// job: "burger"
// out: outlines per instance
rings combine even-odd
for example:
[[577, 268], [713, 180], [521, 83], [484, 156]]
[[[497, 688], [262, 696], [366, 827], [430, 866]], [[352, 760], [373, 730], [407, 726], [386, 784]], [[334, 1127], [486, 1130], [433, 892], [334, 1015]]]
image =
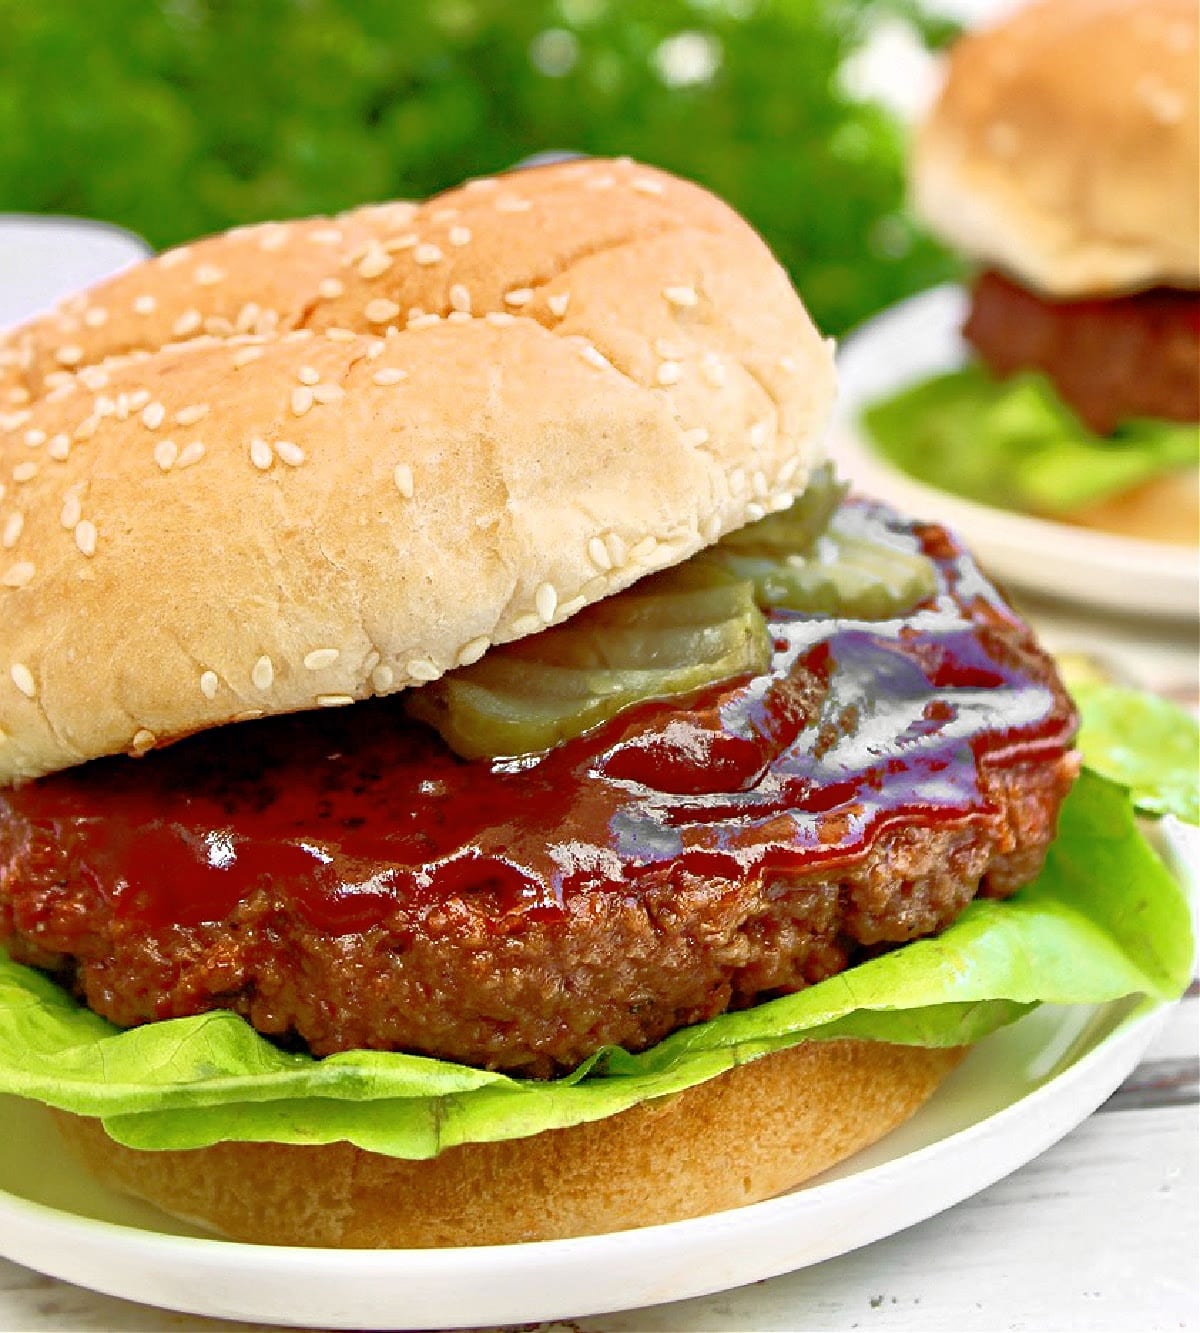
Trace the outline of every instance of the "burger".
[[834, 387], [832, 355], [763, 242], [731, 210], [696, 186], [628, 161], [595, 160], [475, 181], [432, 200], [231, 232], [139, 264], [5, 339], [0, 627], [0, 1088], [52, 1107], [67, 1139], [107, 1182], [236, 1238], [297, 1245], [410, 1247], [515, 1242], [627, 1228], [726, 1208], [785, 1190], [883, 1135], [922, 1105], [973, 1041], [1038, 1004], [1177, 994], [1190, 963], [1185, 910], [1170, 878], [1140, 841], [1125, 792], [1079, 770], [1075, 711], [1049, 658], [951, 534], [844, 495], [821, 456]]
[[1199, 535], [1197, 462], [1200, 455], [1200, 116], [1198, 101], [1198, 9], [1190, 0], [1038, 0], [993, 27], [967, 35], [951, 49], [943, 88], [916, 140], [912, 172], [917, 213], [976, 267], [963, 332], [972, 356], [966, 367], [915, 385], [867, 410], [865, 424], [882, 454], [908, 474], [974, 500], [1155, 542], [1195, 545]]

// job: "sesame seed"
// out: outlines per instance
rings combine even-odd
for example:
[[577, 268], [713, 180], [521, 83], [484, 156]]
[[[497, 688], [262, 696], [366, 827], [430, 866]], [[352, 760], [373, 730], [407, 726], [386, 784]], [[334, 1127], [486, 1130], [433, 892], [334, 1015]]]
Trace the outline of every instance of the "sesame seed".
[[100, 307], [91, 307], [84, 314], [84, 323], [87, 327], [94, 328], [100, 327], [107, 322], [109, 316], [107, 309]]
[[374, 384], [383, 387], [398, 384], [407, 378], [407, 374], [403, 369], [392, 367], [386, 367], [375, 371], [372, 377]]
[[241, 368], [261, 358], [263, 354], [263, 347], [251, 345], [240, 348], [234, 356], [233, 363], [235, 368]]
[[449, 288], [449, 298], [452, 308], [457, 311], [470, 313], [471, 309], [471, 295], [469, 290], [464, 284], [456, 283]]
[[153, 732], [142, 727], [134, 735], [131, 741], [131, 751], [136, 757], [144, 754], [155, 746], [157, 738]]
[[262, 229], [259, 241], [260, 248], [266, 251], [273, 251], [282, 247], [288, 239], [288, 229], [278, 224], [266, 224]]
[[164, 439], [157, 443], [153, 451], [153, 459], [163, 471], [169, 471], [174, 467], [179, 455], [179, 449], [175, 442], [169, 439]]
[[490, 639], [486, 636], [478, 636], [462, 646], [456, 656], [456, 665], [461, 667], [470, 665], [482, 658], [490, 646]]
[[24, 437], [25, 444], [30, 447], [38, 447], [46, 441], [46, 433], [42, 430], [34, 428], [26, 431]]
[[746, 474], [743, 468], [735, 468], [729, 475], [729, 485], [732, 493], [737, 494], [741, 493], [745, 489], [746, 481]]
[[317, 289], [318, 295], [324, 299], [333, 300], [341, 297], [344, 293], [344, 284], [335, 277], [329, 277], [320, 282]]
[[393, 669], [386, 665], [377, 665], [370, 671], [371, 686], [378, 692], [385, 692], [393, 686], [395, 677]]
[[702, 534], [705, 541], [709, 543], [715, 543], [722, 534], [722, 520], [720, 514], [714, 513], [705, 520], [702, 529]]
[[325, 708], [340, 707], [353, 704], [355, 700], [352, 695], [344, 694], [318, 694], [315, 698], [317, 705]]
[[522, 637], [540, 631], [544, 626], [543, 621], [535, 614], [526, 614], [516, 619], [511, 626], [512, 634], [517, 637]]
[[472, 320], [471, 312], [459, 310], [451, 310], [445, 318], [448, 323], [459, 324], [470, 323]]
[[268, 442], [260, 437], [254, 437], [251, 441], [249, 447], [249, 455], [253, 466], [262, 471], [268, 470], [272, 465], [274, 455]]
[[527, 212], [532, 208], [532, 203], [527, 199], [509, 195], [501, 195], [495, 202], [494, 206], [497, 212], [512, 214]]
[[416, 263], [423, 266], [430, 266], [439, 263], [444, 258], [443, 253], [437, 245], [430, 243], [422, 243], [415, 248], [413, 256]]
[[512, 325], [516, 322], [516, 317], [509, 312], [501, 311], [494, 311], [486, 313], [485, 318], [488, 323], [496, 327], [508, 327]]
[[11, 678], [18, 690], [28, 698], [34, 698], [37, 691], [34, 677], [28, 666], [22, 663], [14, 663], [10, 669]]
[[325, 669], [333, 665], [338, 659], [341, 653], [335, 648], [322, 648], [310, 651], [303, 659], [305, 668], [312, 671]]
[[240, 711], [233, 716], [232, 720], [236, 722], [244, 722], [260, 719], [264, 714], [264, 710], [257, 708], [252, 708]]
[[314, 401], [313, 390], [306, 385], [300, 385], [292, 390], [290, 401], [292, 413], [297, 416], [303, 416], [312, 406]]
[[203, 286], [210, 286], [219, 284], [226, 276], [225, 272], [216, 266], [209, 264], [198, 266], [193, 275], [196, 283]]
[[309, 366], [302, 366], [297, 373], [297, 377], [301, 384], [305, 385], [314, 386], [320, 382], [320, 372], [313, 367]]
[[531, 301], [534, 294], [532, 289], [528, 287], [512, 289], [504, 295], [505, 304], [515, 307], [523, 307]]
[[282, 440], [275, 443], [275, 453], [284, 464], [293, 467], [299, 467], [305, 462], [306, 456], [302, 448], [291, 441]]
[[419, 235], [410, 232], [388, 238], [383, 243], [383, 248], [390, 253], [395, 253], [414, 248], [419, 242]]
[[537, 589], [535, 595], [535, 605], [538, 613], [542, 620], [548, 623], [553, 620], [558, 603], [558, 595], [554, 585], [544, 581]]
[[800, 456], [795, 456], [786, 459], [778, 471], [777, 478], [777, 483], [783, 486], [788, 485], [793, 479], [800, 468], [803, 460]]
[[710, 439], [710, 432], [701, 426], [684, 430], [683, 435], [684, 442], [690, 447], [699, 448], [708, 443]]
[[647, 177], [636, 177], [631, 182], [631, 188], [637, 192], [649, 195], [662, 196], [665, 191], [663, 184], [658, 180]]
[[482, 190], [494, 188], [497, 184], [496, 178], [490, 177], [478, 177], [467, 180], [464, 184], [463, 189], [470, 191]]
[[201, 327], [203, 320], [201, 313], [194, 309], [190, 309], [182, 314], [174, 323], [172, 331], [175, 336], [186, 337]]
[[259, 319], [261, 312], [259, 305], [254, 302], [247, 302], [241, 307], [236, 320], [236, 327], [240, 332], [247, 333], [254, 329]]
[[5, 573], [2, 580], [4, 586], [11, 588], [18, 589], [25, 587], [35, 577], [36, 569], [32, 562], [22, 561], [11, 566]]
[[450, 228], [447, 235], [448, 240], [451, 245], [457, 247], [463, 247], [470, 243], [472, 236], [471, 230], [465, 226], [458, 225]]
[[768, 502], [768, 506], [772, 512], [781, 512], [790, 508], [794, 502], [794, 496], [788, 492], [779, 492], [769, 497]]
[[23, 483], [31, 480], [37, 475], [38, 465], [30, 459], [16, 465], [12, 471], [12, 480], [16, 483]]
[[694, 307], [698, 302], [698, 296], [694, 288], [687, 286], [669, 286], [663, 289], [663, 296], [670, 305], [680, 308]]
[[681, 365], [675, 361], [665, 361], [659, 365], [656, 374], [656, 380], [659, 385], [665, 387], [673, 385], [679, 382], [681, 375]]
[[616, 183], [615, 177], [610, 174], [604, 174], [602, 175], [592, 176], [585, 180], [584, 184], [584, 188], [590, 190], [606, 190], [612, 188]]
[[752, 488], [754, 495], [760, 499], [764, 498], [769, 494], [770, 488], [765, 474], [762, 470], [758, 470], [753, 473], [751, 480]]
[[206, 670], [201, 675], [199, 681], [199, 687], [203, 695], [211, 701], [215, 698], [219, 688], [219, 678], [213, 670]]
[[146, 406], [151, 400], [151, 395], [149, 390], [145, 388], [141, 388], [127, 395], [120, 395], [127, 402], [129, 411], [139, 410]]
[[[331, 326], [324, 331], [324, 337], [330, 341], [342, 343], [355, 342], [358, 336], [354, 331], [346, 328]], [[378, 304], [373, 301], [373, 305]]]
[[185, 427], [194, 425], [208, 415], [210, 409], [208, 404], [195, 404], [184, 407], [174, 414], [174, 420], [177, 424]]
[[82, 504], [79, 496], [75, 491], [71, 491], [65, 496], [61, 512], [60, 519], [63, 527], [70, 530], [74, 528], [80, 520], [82, 515]]
[[257, 660], [252, 669], [251, 680], [254, 686], [262, 692], [270, 689], [274, 681], [274, 666], [269, 656], [263, 655]]
[[375, 298], [367, 303], [364, 309], [364, 315], [370, 323], [379, 324], [386, 323], [399, 315], [401, 307], [395, 302], [385, 298]]
[[547, 297], [547, 305], [553, 315], [559, 318], [564, 318], [570, 301], [570, 293], [557, 293]]
[[441, 322], [441, 316], [436, 313], [423, 313], [409, 316], [406, 323], [407, 329], [416, 330], [433, 326]]
[[639, 540], [629, 551], [630, 559], [639, 564], [652, 554], [658, 544], [657, 539], [651, 535], [647, 535]]
[[97, 539], [97, 531], [95, 525], [89, 520], [83, 519], [75, 525], [74, 534], [76, 545], [82, 554], [89, 557], [95, 554]]
[[410, 659], [406, 665], [406, 672], [413, 680], [430, 681], [437, 679], [442, 673], [435, 663], [425, 658]]
[[316, 386], [313, 390], [313, 397], [316, 402], [322, 404], [330, 404], [339, 401], [345, 396], [345, 392], [340, 385], [332, 383], [324, 383]]
[[619, 569], [627, 562], [627, 549], [626, 544], [621, 536], [614, 532], [609, 532], [604, 539], [609, 554], [611, 567]]
[[370, 249], [358, 266], [358, 272], [365, 279], [373, 279], [380, 276], [393, 266], [393, 258], [380, 246], [376, 245], [375, 248]]
[[607, 571], [612, 568], [612, 561], [604, 541], [600, 536], [590, 538], [587, 548], [589, 557], [594, 565], [600, 570]]
[[578, 595], [559, 606], [559, 619], [561, 620], [569, 618], [574, 615], [587, 604], [587, 599], [582, 595]]
[[344, 238], [344, 234], [338, 227], [321, 228], [309, 234], [309, 240], [318, 244], [327, 245], [340, 244]]
[[205, 445], [199, 441], [193, 441], [185, 446], [180, 452], [175, 466], [180, 469], [191, 466], [200, 461], [205, 453]]
[[223, 316], [214, 315], [205, 317], [204, 324], [205, 332], [215, 337], [226, 337], [232, 335], [234, 331], [234, 326], [232, 322]]
[[701, 375], [712, 388], [723, 388], [727, 381], [727, 376], [725, 364], [709, 354], [701, 364]]
[[403, 462], [394, 467], [393, 476], [394, 482], [401, 495], [410, 500], [414, 493], [414, 480], [411, 467]]
[[57, 461], [65, 461], [69, 455], [70, 449], [70, 440], [64, 433], [58, 433], [50, 439], [47, 449], [49, 456]]
[[157, 300], [153, 295], [147, 294], [140, 294], [132, 301], [132, 308], [135, 313], [144, 316], [152, 314], [157, 309]]
[[755, 502], [748, 503], [745, 511], [748, 521], [754, 522], [758, 521], [765, 517], [767, 512], [765, 508], [761, 503]]
[[580, 347], [580, 354], [583, 360], [597, 369], [605, 369], [612, 368], [611, 364], [597, 348], [590, 344], [585, 344]]
[[59, 347], [56, 352], [56, 361], [65, 366], [76, 365], [83, 359], [84, 353], [81, 347], [67, 344]]
[[0, 545], [7, 549], [11, 549], [15, 545], [21, 534], [24, 524], [24, 515], [20, 512], [14, 512], [8, 516], [0, 533]]
[[748, 439], [751, 446], [756, 449], [763, 447], [766, 443], [770, 430], [770, 423], [765, 420], [759, 420], [752, 424], [748, 432]]
[[[368, 345], [367, 352], [367, 358], [370, 360], [375, 360], [384, 352], [386, 344], [381, 340], [375, 340]], [[388, 329], [388, 337], [392, 336], [395, 332], [394, 327]]]

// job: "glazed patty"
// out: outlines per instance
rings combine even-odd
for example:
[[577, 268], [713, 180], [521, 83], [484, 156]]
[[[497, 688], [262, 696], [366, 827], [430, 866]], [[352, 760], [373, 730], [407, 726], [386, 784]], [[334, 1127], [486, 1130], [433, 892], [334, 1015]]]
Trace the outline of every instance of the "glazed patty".
[[984, 362], [1001, 378], [1023, 370], [1040, 370], [1051, 378], [1065, 401], [1099, 434], [1108, 434], [1127, 419], [1148, 417], [1187, 422], [1200, 420], [1200, 292], [1160, 289], [1111, 299], [1064, 302], [1047, 301], [993, 270], [977, 279], [964, 332]]
[[54, 971], [95, 1010], [123, 1026], [226, 1007], [242, 1014], [261, 1032], [323, 1053], [363, 1047], [404, 1050], [538, 1076], [569, 1068], [607, 1043], [642, 1049], [683, 1025], [824, 979], [882, 947], [943, 930], [978, 893], [1004, 896], [1037, 874], [1075, 768], [1072, 709], [1049, 661], [964, 553], [937, 527], [908, 528], [876, 507], [859, 509], [864, 525], [925, 549], [938, 562], [941, 595], [905, 620], [878, 624], [773, 613], [776, 652], [769, 675], [633, 710], [530, 764], [465, 763], [403, 712], [402, 699], [218, 729], [142, 759], [104, 760], [0, 794], [0, 933], [14, 957]]

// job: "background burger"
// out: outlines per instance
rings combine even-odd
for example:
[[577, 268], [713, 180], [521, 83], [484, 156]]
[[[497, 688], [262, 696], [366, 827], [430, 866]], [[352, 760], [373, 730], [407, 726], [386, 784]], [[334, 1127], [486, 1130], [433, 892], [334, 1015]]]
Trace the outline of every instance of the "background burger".
[[977, 266], [964, 333], [976, 358], [963, 369], [916, 385], [868, 410], [865, 421], [884, 455], [911, 475], [969, 498], [1159, 542], [1195, 544], [1200, 530], [1196, 465], [1200, 450], [1200, 116], [1198, 101], [1198, 10], [1189, 0], [1039, 0], [995, 26], [964, 37], [951, 49], [944, 88], [917, 137], [912, 168], [914, 205], [928, 223]]
[[503, 1242], [629, 1227], [730, 1206], [785, 1189], [878, 1137], [917, 1109], [972, 1041], [1037, 1004], [1178, 993], [1190, 962], [1186, 914], [1171, 880], [1139, 839], [1126, 793], [1078, 770], [1073, 705], [1031, 635], [949, 534], [844, 496], [819, 459], [834, 384], [830, 353], [764, 245], [722, 204], [693, 186], [629, 162], [589, 161], [471, 184], [431, 201], [230, 233], [138, 266], [9, 337], [4, 346], [0, 603], [0, 931], [13, 962], [0, 964], [0, 1089], [44, 1101], [100, 1175], [129, 1191], [242, 1238], [296, 1244], [409, 1246]]

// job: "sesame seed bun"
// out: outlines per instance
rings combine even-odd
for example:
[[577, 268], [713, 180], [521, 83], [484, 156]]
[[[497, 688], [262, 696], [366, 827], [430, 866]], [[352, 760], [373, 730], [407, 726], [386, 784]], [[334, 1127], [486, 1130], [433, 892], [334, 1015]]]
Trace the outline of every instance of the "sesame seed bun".
[[876, 1141], [919, 1110], [965, 1052], [852, 1041], [803, 1044], [742, 1065], [673, 1097], [643, 1103], [612, 1117], [523, 1139], [452, 1147], [434, 1159], [414, 1162], [381, 1157], [342, 1142], [320, 1147], [230, 1142], [196, 1150], [147, 1152], [128, 1149], [110, 1140], [98, 1121], [55, 1113], [62, 1133], [96, 1175], [108, 1184], [239, 1240], [277, 1244], [356, 1248], [416, 1248], [528, 1242], [623, 1230], [694, 1217], [755, 1202], [790, 1189]]
[[536, 632], [792, 500], [816, 462], [834, 391], [832, 358], [780, 268], [746, 223], [700, 188], [628, 162], [587, 161], [472, 184], [420, 206], [386, 205], [336, 219], [251, 229], [170, 253], [124, 273], [6, 338], [8, 398], [0, 424], [0, 782], [39, 775], [109, 753], [141, 753], [171, 738], [238, 720], [350, 702], [433, 679], [496, 644]]
[[914, 172], [915, 207], [955, 247], [983, 263], [1003, 268], [1035, 291], [1054, 297], [1102, 295], [1157, 285], [1200, 286], [1200, 126], [1197, 33], [1200, 12], [1194, 0], [1040, 0], [996, 26], [961, 39], [951, 52], [945, 86], [917, 141]]

